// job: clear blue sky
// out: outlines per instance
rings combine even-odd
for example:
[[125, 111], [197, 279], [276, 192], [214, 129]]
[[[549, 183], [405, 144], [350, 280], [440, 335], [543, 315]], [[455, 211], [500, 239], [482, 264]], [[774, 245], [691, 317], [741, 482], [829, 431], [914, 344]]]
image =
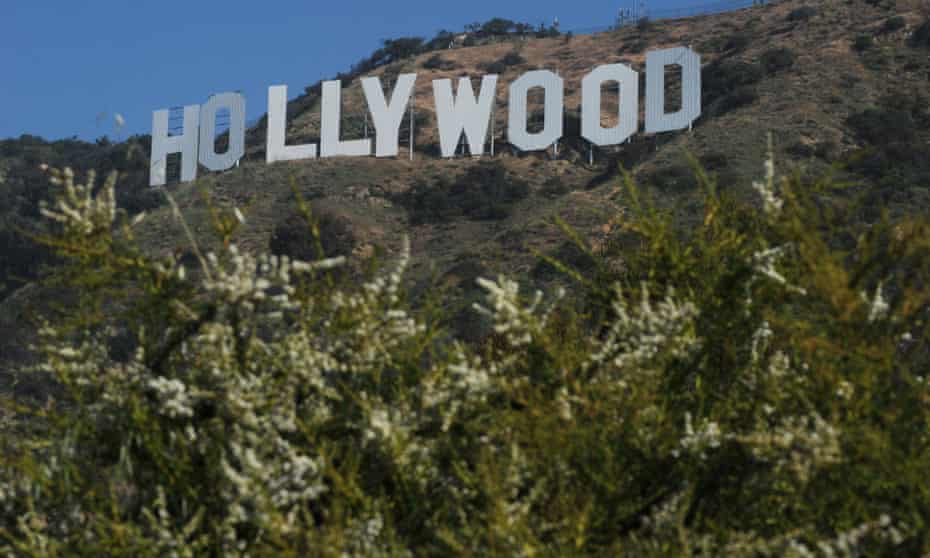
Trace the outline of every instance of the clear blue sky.
[[[350, 0], [253, 1], [235, 0], [5, 0], [0, 29], [0, 139], [28, 133], [54, 139], [75, 136], [89, 141], [105, 135], [123, 138], [134, 133], [150, 133], [152, 111], [171, 106], [203, 103], [211, 93], [240, 90], [246, 97], [249, 121], [264, 113], [268, 85], [288, 84], [291, 99], [302, 92], [304, 87], [344, 70], [379, 47], [381, 39], [412, 35], [430, 37], [443, 28], [458, 32], [468, 23], [502, 17], [538, 25], [558, 17], [563, 30], [612, 24], [618, 9], [632, 7], [632, 0], [468, 0], [456, 2], [437, 0], [354, 1]], [[650, 9], [664, 9], [710, 2], [715, 0], [648, 0]], [[123, 114], [126, 123], [119, 135], [115, 132], [113, 113]]]

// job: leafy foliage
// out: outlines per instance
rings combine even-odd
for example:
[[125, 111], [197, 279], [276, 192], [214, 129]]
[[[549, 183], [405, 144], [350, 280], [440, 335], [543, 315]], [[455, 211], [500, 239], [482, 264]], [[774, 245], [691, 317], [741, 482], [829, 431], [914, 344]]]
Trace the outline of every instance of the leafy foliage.
[[884, 187], [899, 189], [911, 186], [925, 188], [930, 178], [930, 150], [927, 146], [927, 129], [930, 124], [930, 114], [926, 109], [926, 99], [920, 94], [893, 94], [880, 100], [878, 105], [850, 115], [846, 122], [858, 140], [864, 144], [862, 148], [853, 152], [847, 159], [847, 168], [878, 183]]
[[356, 243], [348, 218], [329, 211], [323, 211], [315, 215], [315, 219], [308, 223], [304, 215], [297, 213], [288, 216], [275, 227], [269, 243], [269, 251], [276, 256], [286, 256], [292, 259], [308, 261], [323, 257], [349, 256]]
[[663, 167], [657, 170], [648, 178], [648, 182], [665, 191], [684, 190], [692, 189], [698, 185], [693, 173], [688, 165], [682, 164], [675, 164]]
[[489, 63], [482, 64], [481, 68], [485, 73], [492, 74], [504, 74], [508, 69], [525, 64], [527, 62], [518, 51], [511, 51], [499, 59]]
[[[612, 220], [616, 239], [596, 251], [566, 228], [588, 271], [580, 273], [551, 257], [546, 261], [576, 280], [585, 304], [525, 292], [514, 281], [478, 279], [486, 298], [475, 310], [489, 319], [495, 332], [480, 348], [451, 340], [430, 308], [411, 308], [401, 287], [410, 247], [400, 251], [397, 263], [358, 285], [316, 280], [342, 259], [305, 260], [241, 253], [229, 228], [221, 252], [203, 254], [191, 236], [196, 267], [142, 253], [133, 239], [133, 223], [116, 209], [114, 182], [77, 184], [71, 171], [52, 173], [62, 193], [41, 211], [61, 232], [44, 238], [69, 264], [59, 277], [75, 290], [80, 302], [45, 324], [36, 350], [67, 398], [31, 408], [4, 400], [0, 461], [0, 551], [9, 556], [161, 556], [668, 555], [793, 556], [818, 553], [881, 556], [922, 555], [930, 551], [930, 497], [924, 487], [930, 448], [930, 386], [926, 380], [930, 227], [921, 220], [883, 221], [855, 232], [851, 248], [835, 252], [829, 239], [850, 227], [845, 207], [830, 201], [828, 181], [805, 186], [796, 178], [776, 179], [771, 158], [763, 181], [755, 183], [762, 210], [728, 198], [696, 167], [696, 180], [706, 189], [703, 217], [695, 230], [681, 231], [625, 178], [624, 215]], [[608, 273], [602, 260], [623, 247], [624, 269]], [[134, 342], [115, 359], [110, 340], [129, 331]]]
[[440, 54], [435, 54], [423, 62], [423, 67], [427, 69], [444, 70], [454, 69], [455, 65], [453, 62], [444, 58]]
[[793, 66], [795, 59], [795, 54], [791, 49], [783, 47], [769, 49], [760, 56], [760, 66], [769, 74], [774, 74]]
[[416, 182], [409, 191], [398, 197], [398, 201], [408, 210], [411, 224], [443, 222], [459, 216], [480, 220], [493, 220], [506, 218], [510, 213], [514, 205], [529, 195], [529, 187], [527, 183], [508, 174], [503, 166], [492, 162], [470, 167], [464, 174], [454, 179], [442, 177], [434, 183]]
[[539, 191], [541, 195], [551, 198], [557, 198], [570, 192], [571, 190], [570, 186], [562, 179], [558, 177], [549, 177], [542, 185]]
[[46, 164], [61, 167], [72, 167], [80, 173], [97, 167], [105, 171], [117, 170], [123, 178], [116, 193], [118, 204], [132, 214], [155, 208], [162, 203], [160, 196], [148, 187], [148, 154], [150, 142], [148, 136], [134, 136], [122, 143], [113, 143], [105, 138], [93, 143], [72, 139], [48, 141], [36, 136], [24, 135], [16, 139], [0, 140], [0, 298], [38, 276], [43, 268], [54, 261], [52, 251], [32, 240], [32, 236], [42, 231], [36, 230], [40, 201], [50, 201], [53, 190], [40, 166]]
[[758, 97], [754, 85], [764, 77], [764, 71], [761, 65], [735, 61], [719, 60], [712, 63], [705, 68], [702, 75], [702, 90], [703, 104], [708, 107], [708, 112], [714, 115], [719, 115], [754, 102]]
[[802, 7], [792, 10], [789, 14], [787, 18], [788, 21], [805, 21], [816, 15], [817, 15], [817, 9], [811, 6], [802, 6]]
[[881, 33], [889, 33], [897, 31], [906, 27], [906, 19], [902, 16], [894, 16], [885, 20], [880, 30]]
[[732, 54], [745, 50], [753, 41], [753, 37], [752, 33], [745, 31], [738, 31], [726, 36], [722, 35], [715, 35], [702, 42], [698, 50], [702, 52], [716, 52]]
[[418, 54], [420, 52], [424, 42], [424, 39], [420, 37], [402, 37], [395, 39], [387, 39], [383, 41], [383, 51], [388, 61], [392, 62]]
[[930, 18], [927, 18], [923, 23], [914, 30], [909, 40], [911, 46], [922, 48], [930, 48]]
[[447, 30], [441, 30], [431, 39], [424, 45], [423, 50], [427, 52], [445, 49], [455, 40], [455, 33]]
[[752, 35], [747, 32], [737, 32], [727, 37], [723, 43], [723, 51], [742, 51], [750, 45], [752, 41]]
[[856, 37], [853, 43], [853, 48], [857, 51], [861, 52], [870, 49], [874, 44], [874, 38], [870, 35], [860, 35]]
[[480, 26], [477, 31], [480, 35], [489, 36], [506, 35], [517, 31], [519, 25], [521, 30], [529, 26], [519, 24], [510, 20], [502, 18], [493, 18]]

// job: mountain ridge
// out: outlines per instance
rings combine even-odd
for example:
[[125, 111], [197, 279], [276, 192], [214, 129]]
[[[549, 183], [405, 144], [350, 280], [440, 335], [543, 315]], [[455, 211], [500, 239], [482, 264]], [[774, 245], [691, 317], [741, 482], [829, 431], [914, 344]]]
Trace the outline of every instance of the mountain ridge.
[[[412, 238], [411, 283], [422, 286], [437, 278], [467, 310], [476, 277], [503, 273], [545, 289], [561, 279], [537, 259], [540, 252], [585, 265], [553, 218], [557, 217], [576, 229], [593, 247], [604, 247], [624, 202], [618, 191], [618, 167], [625, 167], [685, 224], [694, 217], [699, 194], [683, 154], [691, 153], [739, 197], [752, 197], [751, 180], [762, 175], [767, 134], [773, 135], [779, 173], [792, 169], [812, 178], [828, 171], [870, 186], [877, 206], [910, 212], [927, 206], [930, 196], [921, 183], [929, 133], [920, 127], [927, 104], [918, 87], [930, 78], [930, 62], [916, 38], [930, 14], [924, 2], [827, 1], [815, 3], [786, 0], [735, 12], [645, 23], [594, 35], [539, 38], [500, 37], [485, 44], [424, 52], [379, 66], [365, 73], [389, 81], [392, 75], [416, 71], [415, 110], [418, 119], [415, 160], [370, 158], [326, 159], [264, 164], [264, 117], [247, 134], [247, 152], [239, 167], [220, 173], [203, 173], [195, 183], [168, 186], [204, 249], [216, 248], [220, 240], [211, 230], [210, 205], [239, 208], [246, 217], [236, 240], [243, 249], [310, 257], [293, 196], [293, 187], [328, 225], [322, 232], [329, 255], [345, 255], [358, 262], [376, 254], [390, 259], [405, 234]], [[703, 57], [704, 111], [691, 130], [651, 136], [639, 132], [628, 145], [597, 150], [591, 166], [585, 144], [575, 137], [581, 76], [600, 64], [623, 62], [642, 72], [645, 51], [690, 44]], [[430, 80], [487, 74], [489, 68], [500, 70], [502, 86], [527, 69], [556, 68], [566, 81], [566, 135], [558, 158], [549, 153], [514, 153], [506, 146], [506, 87], [499, 86], [495, 128], [502, 142], [495, 157], [439, 159]], [[79, 169], [117, 167], [125, 172], [118, 189], [128, 213], [148, 212], [136, 232], [143, 245], [155, 255], [183, 255], [190, 250], [170, 209], [147, 186], [147, 137], [136, 137], [124, 143], [98, 145]], [[0, 172], [20, 207], [35, 207], [17, 220], [17, 226], [37, 218], [36, 170], [24, 177], [22, 170], [40, 162], [65, 165], [68, 157], [52, 157], [54, 150], [33, 137], [34, 150], [11, 151], [12, 140], [0, 141]], [[0, 304], [0, 360], [23, 361], [30, 334], [22, 319], [42, 299], [39, 286], [22, 290], [22, 281]], [[904, 187], [879, 183], [868, 169], [899, 156], [868, 135], [893, 111], [906, 115], [913, 129], [906, 156], [910, 161]], [[288, 103], [288, 144], [319, 139], [319, 88], [316, 84]], [[343, 129], [349, 138], [360, 133], [358, 115], [365, 112], [358, 75], [343, 76]], [[465, 310], [456, 311], [459, 329], [481, 337], [480, 329]], [[38, 269], [9, 267], [33, 280]], [[905, 109], [892, 95], [905, 95], [913, 106]], [[609, 114], [617, 96], [605, 100], [604, 113]], [[876, 119], [853, 117], [884, 109]], [[22, 256], [33, 266], [37, 251]]]

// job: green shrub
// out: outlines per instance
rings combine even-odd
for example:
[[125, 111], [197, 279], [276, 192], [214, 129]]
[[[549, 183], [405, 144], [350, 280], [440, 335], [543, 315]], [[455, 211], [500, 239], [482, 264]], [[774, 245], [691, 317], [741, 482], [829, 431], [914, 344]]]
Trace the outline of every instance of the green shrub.
[[269, 250], [271, 254], [307, 261], [328, 257], [349, 256], [357, 241], [348, 218], [331, 211], [321, 211], [315, 214], [309, 223], [302, 213], [291, 214], [276, 225], [269, 241]]
[[840, 146], [834, 140], [826, 140], [816, 143], [815, 146], [814, 155], [819, 158], [825, 160], [832, 160], [840, 150]]
[[723, 44], [723, 51], [741, 51], [748, 47], [752, 42], [752, 34], [747, 32], [737, 32], [727, 37]]
[[[450, 338], [427, 308], [412, 308], [402, 292], [410, 251], [406, 242], [393, 265], [361, 283], [321, 284], [316, 276], [340, 261], [297, 262], [239, 251], [233, 237], [219, 253], [203, 255], [198, 273], [145, 253], [116, 221], [112, 183], [98, 191], [58, 174], [67, 187], [46, 213], [62, 229], [54, 241], [81, 300], [43, 327], [37, 349], [41, 364], [62, 385], [63, 398], [32, 407], [4, 399], [0, 438], [0, 539], [10, 556], [736, 556], [922, 556], [930, 552], [930, 496], [925, 488], [930, 424], [926, 277], [930, 274], [930, 225], [921, 219], [880, 220], [869, 228], [843, 224], [844, 205], [831, 203], [832, 184], [776, 178], [772, 160], [755, 186], [761, 203], [745, 204], [718, 192], [697, 172], [706, 193], [695, 230], [683, 231], [626, 179], [624, 214], [614, 218], [623, 247], [623, 269], [613, 274], [577, 234], [566, 228], [585, 273], [546, 260], [574, 280], [585, 302], [540, 293], [529, 296], [511, 279], [477, 280], [486, 297], [475, 309], [495, 331], [479, 348]], [[117, 361], [108, 349], [119, 328], [135, 338]], [[837, 236], [851, 239], [848, 250], [831, 249]]]
[[880, 33], [889, 33], [897, 31], [906, 27], [906, 19], [902, 16], [894, 16], [889, 18], [885, 21], [880, 29]]
[[638, 54], [644, 52], [649, 46], [649, 42], [641, 38], [637, 38], [625, 44], [617, 50], [617, 54], [621, 55], [630, 54]]
[[722, 114], [755, 103], [758, 99], [758, 94], [755, 88], [751, 86], [740, 86], [729, 93], [719, 101], [715, 107], [714, 114]]
[[529, 187], [526, 182], [509, 175], [502, 165], [491, 161], [468, 167], [464, 174], [453, 179], [441, 178], [434, 183], [420, 181], [414, 184], [409, 191], [396, 198], [408, 211], [411, 224], [433, 223], [442, 222], [461, 216], [478, 220], [499, 220], [509, 216], [514, 206], [529, 195]]
[[866, 145], [861, 149], [853, 152], [846, 160], [848, 169], [877, 183], [897, 182], [899, 188], [915, 187], [924, 188], [928, 187], [927, 177], [930, 172], [930, 148], [927, 144], [927, 129], [930, 124], [930, 115], [926, 108], [926, 97], [917, 93], [902, 93], [887, 96], [881, 99], [878, 105], [850, 115], [847, 119], [847, 123], [859, 141]]
[[4, 220], [0, 221], [0, 301], [15, 290], [38, 278], [43, 268], [55, 262], [52, 251], [45, 246], [30, 239], [30, 233], [34, 234], [35, 225], [30, 221], [17, 216], [7, 215]]
[[500, 62], [507, 66], [514, 66], [521, 65], [526, 63], [526, 61], [519, 52], [515, 50], [508, 53], [501, 58]]
[[386, 56], [388, 63], [395, 62], [399, 60], [413, 56], [421, 52], [424, 43], [424, 39], [420, 37], [403, 37], [395, 39], [387, 39], [382, 41], [383, 45], [382, 48]]
[[673, 164], [656, 170], [650, 176], [646, 178], [646, 183], [657, 187], [665, 191], [688, 190], [695, 188], [698, 184], [692, 171], [686, 164]]
[[787, 148], [788, 153], [797, 158], [802, 158], [817, 157], [821, 159], [828, 160], [833, 157], [839, 146], [834, 141], [824, 141], [811, 144], [811, 143], [796, 142]]
[[847, 124], [851, 127], [860, 139], [872, 144], [884, 144], [901, 141], [909, 141], [916, 135], [915, 122], [910, 112], [897, 108], [870, 108], [861, 112], [850, 115], [847, 120]]
[[481, 63], [480, 68], [485, 74], [497, 74], [497, 75], [505, 73], [507, 71], [508, 67], [499, 61], [496, 61], [488, 63]]
[[579, 247], [575, 242], [568, 240], [563, 242], [554, 250], [547, 254], [548, 258], [539, 260], [531, 271], [531, 276], [536, 279], [551, 280], [561, 275], [560, 267], [565, 266], [579, 273], [590, 274], [596, 269], [597, 264], [588, 247], [583, 246]]
[[571, 189], [564, 179], [557, 177], [549, 177], [540, 189], [540, 193], [544, 196], [552, 198], [559, 197], [568, 193], [572, 190]]
[[780, 47], [765, 51], [760, 58], [760, 66], [769, 74], [773, 74], [789, 68], [793, 66], [795, 59], [794, 53], [790, 48]]
[[870, 49], [874, 44], [874, 38], [870, 35], [860, 35], [856, 37], [853, 43], [853, 48], [857, 51], [861, 52]]
[[764, 77], [764, 72], [760, 64], [751, 64], [738, 61], [718, 60], [708, 65], [702, 72], [702, 103], [708, 107], [707, 113], [711, 115], [719, 115], [753, 103], [759, 98], [754, 85]]
[[37, 136], [24, 135], [15, 139], [0, 140], [0, 152], [6, 160], [2, 162], [0, 189], [0, 299], [39, 276], [42, 269], [55, 261], [50, 251], [32, 240], [30, 236], [44, 232], [38, 226], [40, 201], [50, 201], [56, 188], [49, 184], [47, 175], [40, 168], [41, 163], [62, 167], [69, 166], [81, 173], [91, 168], [100, 168], [106, 172], [119, 171], [119, 186], [116, 190], [116, 199], [119, 207], [131, 215], [156, 208], [165, 202], [163, 196], [148, 184], [148, 153], [150, 149], [150, 138], [146, 136], [133, 136], [122, 142], [116, 143], [101, 139], [96, 144], [73, 139], [47, 141]]
[[437, 33], [435, 37], [431, 39], [423, 46], [423, 50], [427, 52], [447, 49], [449, 46], [455, 39], [456, 34], [447, 30], [442, 30]]
[[[618, 179], [623, 171], [633, 172], [636, 167], [650, 158], [657, 152], [656, 147], [662, 140], [658, 138], [653, 138], [648, 140], [634, 141], [623, 146], [621, 151], [609, 155], [609, 160], [601, 173], [589, 180], [585, 187], [587, 189], [595, 188]], [[576, 152], [583, 157], [588, 157], [588, 147], [586, 143], [581, 143], [576, 146]], [[567, 141], [565, 145], [572, 145]]]
[[728, 94], [738, 87], [754, 85], [765, 76], [761, 65], [734, 61], [715, 61], [707, 66], [702, 72], [702, 94], [707, 105], [715, 100]]
[[504, 18], [493, 18], [480, 26], [478, 33], [483, 36], [496, 36], [507, 35], [516, 32], [518, 28], [523, 29], [525, 26]]
[[888, 174], [893, 168], [893, 163], [882, 149], [866, 148], [856, 152], [849, 156], [846, 162], [846, 168], [863, 176], [873, 179], [879, 179]]
[[811, 6], [802, 6], [802, 7], [792, 10], [789, 14], [787, 18], [788, 21], [805, 21], [816, 15], [817, 15], [817, 9]]
[[479, 66], [485, 73], [492, 74], [504, 74], [508, 69], [525, 64], [527, 62], [518, 51], [511, 51], [499, 59], [489, 63], [483, 63]]
[[916, 28], [909, 39], [910, 46], [924, 48], [930, 48], [930, 18], [927, 18], [921, 25]]
[[455, 68], [455, 63], [442, 57], [441, 55], [435, 54], [423, 62], [422, 66], [427, 69], [440, 70], [449, 70]]
[[555, 38], [560, 37], [561, 33], [556, 25], [550, 25], [548, 26], [541, 22], [534, 32], [534, 36], [537, 38]]
[[723, 152], [713, 151], [701, 155], [697, 160], [704, 169], [711, 171], [723, 169], [729, 165], [729, 156]]

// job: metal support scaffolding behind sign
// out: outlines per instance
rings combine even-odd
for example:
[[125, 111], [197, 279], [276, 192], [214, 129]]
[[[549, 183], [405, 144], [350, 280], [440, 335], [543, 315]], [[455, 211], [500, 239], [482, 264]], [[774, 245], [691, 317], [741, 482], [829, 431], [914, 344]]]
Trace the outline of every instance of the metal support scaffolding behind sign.
[[495, 153], [495, 137], [496, 111], [492, 109], [492, 115], [490, 121], [490, 156], [493, 157]]
[[412, 92], [409, 102], [409, 157], [410, 161], [414, 161], [415, 124], [414, 109], [415, 93]]
[[[166, 184], [172, 184], [181, 182], [181, 158], [180, 154], [170, 154], [165, 156], [163, 165]], [[184, 110], [183, 106], [169, 107], [168, 130], [168, 136], [178, 136], [183, 134]]]

